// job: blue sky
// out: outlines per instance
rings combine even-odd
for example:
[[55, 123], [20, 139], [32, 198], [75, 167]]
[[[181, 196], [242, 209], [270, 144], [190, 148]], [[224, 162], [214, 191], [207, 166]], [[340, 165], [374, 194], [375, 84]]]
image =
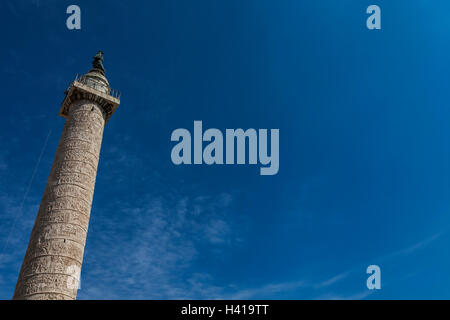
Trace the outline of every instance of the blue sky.
[[[0, 4], [1, 49], [0, 62], [2, 96], [0, 126], [0, 299], [11, 297], [65, 119], [57, 116], [65, 88], [77, 73], [88, 72], [92, 56], [99, 50], [105, 51], [105, 66], [111, 86], [122, 92], [121, 105], [105, 129], [78, 299], [413, 299], [450, 298], [449, 255], [450, 164], [449, 127], [450, 22], [448, 1], [293, 1], [50, 1], [3, 0]], [[259, 166], [174, 166], [170, 160], [171, 132], [179, 127], [193, 130], [193, 120], [202, 120], [204, 128], [280, 128], [280, 170], [276, 176], [259, 176]], [[382, 9], [382, 30], [370, 31], [365, 27], [366, 7], [377, 3]], [[67, 5], [78, 4], [82, 12], [82, 30], [70, 32], [65, 26]], [[367, 291], [365, 269], [373, 263], [381, 267], [382, 290]], [[33, 182], [28, 184], [36, 166]]]

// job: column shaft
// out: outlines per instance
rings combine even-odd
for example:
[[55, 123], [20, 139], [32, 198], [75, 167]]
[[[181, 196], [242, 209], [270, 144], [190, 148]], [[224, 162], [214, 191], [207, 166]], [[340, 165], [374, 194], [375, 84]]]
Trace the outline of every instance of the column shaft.
[[71, 106], [57, 150], [50, 174], [33, 229], [14, 294], [13, 299], [43, 299], [47, 300], [64, 299], [76, 299], [79, 275], [81, 268], [88, 227], [103, 133], [105, 122], [105, 116], [98, 104], [89, 100], [76, 100]]

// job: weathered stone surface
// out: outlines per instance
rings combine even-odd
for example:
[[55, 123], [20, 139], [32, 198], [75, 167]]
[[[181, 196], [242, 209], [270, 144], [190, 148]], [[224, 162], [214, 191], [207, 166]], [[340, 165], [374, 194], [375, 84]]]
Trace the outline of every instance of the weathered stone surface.
[[58, 274], [36, 274], [29, 276], [23, 276], [21, 272], [16, 289], [14, 299], [33, 299], [33, 296], [37, 294], [62, 294], [74, 299], [76, 298], [77, 289], [73, 288], [71, 284], [75, 281], [72, 275]]
[[22, 272], [22, 277], [28, 277], [33, 276], [39, 274], [65, 274], [68, 267], [74, 265], [81, 269], [81, 263], [77, 261], [72, 258], [66, 257], [59, 255], [46, 255], [38, 257], [28, 260]]
[[80, 228], [84, 230], [85, 226], [89, 223], [89, 216], [85, 214], [76, 211], [70, 210], [62, 210], [54, 209], [51, 215], [46, 214], [42, 214], [38, 215], [39, 222], [43, 224], [68, 224], [80, 226]]
[[58, 147], [54, 161], [38, 213], [16, 287], [13, 299], [65, 299], [75, 299], [77, 292], [77, 284], [78, 279], [73, 270], [81, 270], [85, 242], [87, 234], [103, 131], [105, 123], [104, 113], [97, 103], [84, 99], [74, 101], [70, 107], [65, 126]]
[[74, 242], [67, 239], [57, 239], [41, 240], [38, 238], [34, 238], [29, 245], [35, 249], [25, 258], [24, 263], [29, 261], [37, 257], [49, 255], [59, 255], [65, 257], [70, 257], [81, 265], [83, 258], [83, 254], [84, 246], [77, 242]]
[[72, 297], [67, 295], [55, 293], [46, 293], [44, 294], [35, 294], [27, 296], [27, 299], [30, 300], [73, 300]]
[[51, 192], [47, 192], [47, 189], [44, 193], [44, 197], [47, 197], [48, 200], [53, 200], [60, 197], [67, 195], [67, 194], [84, 199], [90, 199], [94, 196], [92, 190], [88, 190], [76, 185], [66, 184], [59, 184], [52, 187]]

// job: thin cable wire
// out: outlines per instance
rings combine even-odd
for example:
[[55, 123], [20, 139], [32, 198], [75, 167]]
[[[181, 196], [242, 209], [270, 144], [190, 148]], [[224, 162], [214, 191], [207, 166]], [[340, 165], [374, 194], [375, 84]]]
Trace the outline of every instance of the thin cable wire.
[[22, 213], [23, 207], [31, 187], [33, 181], [40, 163], [48, 143], [50, 135], [51, 135], [52, 129], [50, 129], [45, 141], [45, 142], [38, 159], [33, 171], [32, 175], [30, 179], [26, 190], [21, 203], [18, 211], [15, 218], [12, 226], [9, 233], [0, 255], [0, 257], [3, 255], [8, 244], [11, 236], [16, 224]]

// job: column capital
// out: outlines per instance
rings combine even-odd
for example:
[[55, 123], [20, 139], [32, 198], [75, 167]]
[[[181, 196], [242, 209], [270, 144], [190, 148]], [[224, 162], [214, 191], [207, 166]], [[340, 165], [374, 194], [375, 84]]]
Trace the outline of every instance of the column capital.
[[116, 110], [120, 103], [120, 92], [109, 87], [109, 84], [102, 71], [94, 68], [83, 76], [76, 75], [75, 79], [71, 82], [69, 86], [65, 91], [65, 97], [61, 105], [59, 115], [66, 118], [69, 114], [71, 105], [74, 101], [82, 99], [93, 101], [101, 107], [105, 116], [105, 121], [108, 121]]

